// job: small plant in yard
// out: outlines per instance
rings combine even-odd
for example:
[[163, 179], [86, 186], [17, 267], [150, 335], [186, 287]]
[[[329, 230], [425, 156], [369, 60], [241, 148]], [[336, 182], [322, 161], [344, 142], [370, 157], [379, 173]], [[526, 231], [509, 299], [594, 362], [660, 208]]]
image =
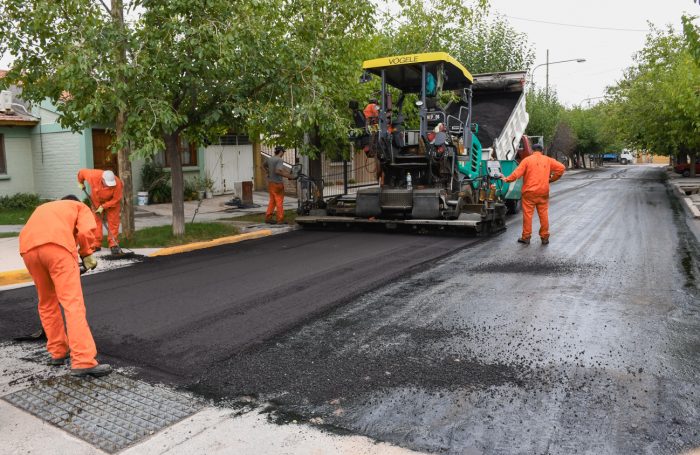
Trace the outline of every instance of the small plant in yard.
[[4, 196], [0, 197], [0, 224], [5, 225], [18, 224], [24, 224], [37, 206], [43, 202], [37, 194], [23, 193], [18, 193], [11, 196]]
[[197, 186], [193, 181], [189, 180], [184, 180], [184, 200], [187, 201], [197, 200], [199, 198]]
[[157, 165], [152, 161], [147, 161], [141, 171], [142, 190], [149, 192], [149, 201], [154, 204], [170, 202], [171, 198], [171, 187], [169, 182], [170, 176], [163, 168]]
[[25, 193], [17, 193], [11, 196], [4, 196], [0, 197], [0, 209], [4, 210], [7, 209], [33, 209], [42, 203], [42, 201], [37, 194]]

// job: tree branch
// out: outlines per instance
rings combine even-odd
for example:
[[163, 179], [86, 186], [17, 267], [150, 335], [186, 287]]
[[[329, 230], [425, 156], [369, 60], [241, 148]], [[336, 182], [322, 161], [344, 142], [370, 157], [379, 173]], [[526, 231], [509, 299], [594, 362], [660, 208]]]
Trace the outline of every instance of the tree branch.
[[108, 14], [111, 16], [112, 12], [111, 11], [108, 7], [104, 2], [103, 0], [99, 0], [99, 1], [102, 5]]

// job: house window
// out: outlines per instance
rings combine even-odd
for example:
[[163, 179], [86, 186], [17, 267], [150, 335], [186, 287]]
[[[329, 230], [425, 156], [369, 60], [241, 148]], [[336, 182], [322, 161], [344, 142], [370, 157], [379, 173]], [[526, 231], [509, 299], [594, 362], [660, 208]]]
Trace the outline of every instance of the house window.
[[[184, 138], [179, 138], [178, 143], [178, 151], [180, 155], [182, 166], [197, 166], [197, 149], [194, 143], [190, 143], [188, 144]], [[164, 159], [165, 167], [170, 167], [170, 165], [167, 153], [163, 153]]]
[[0, 134], [0, 175], [3, 175], [7, 174], [6, 158], [5, 153], [4, 139], [4, 135]]
[[219, 137], [219, 145], [249, 145], [250, 143], [248, 136], [244, 135], [239, 135], [231, 133]]

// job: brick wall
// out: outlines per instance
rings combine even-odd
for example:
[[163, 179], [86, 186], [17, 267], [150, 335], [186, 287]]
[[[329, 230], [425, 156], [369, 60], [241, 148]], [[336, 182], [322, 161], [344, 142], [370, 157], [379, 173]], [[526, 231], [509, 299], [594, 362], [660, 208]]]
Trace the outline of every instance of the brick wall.
[[56, 199], [71, 193], [80, 197], [77, 185], [77, 173], [81, 167], [80, 162], [80, 150], [82, 135], [69, 132], [52, 133], [36, 134], [32, 137], [33, 160], [35, 185], [35, 190], [42, 198]]

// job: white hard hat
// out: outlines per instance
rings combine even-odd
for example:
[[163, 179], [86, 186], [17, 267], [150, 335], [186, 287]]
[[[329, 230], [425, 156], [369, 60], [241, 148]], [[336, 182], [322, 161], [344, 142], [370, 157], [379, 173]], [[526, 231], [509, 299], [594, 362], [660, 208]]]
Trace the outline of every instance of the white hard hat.
[[113, 171], [109, 170], [105, 170], [102, 175], [102, 179], [106, 186], [113, 187], [117, 184], [115, 175]]

